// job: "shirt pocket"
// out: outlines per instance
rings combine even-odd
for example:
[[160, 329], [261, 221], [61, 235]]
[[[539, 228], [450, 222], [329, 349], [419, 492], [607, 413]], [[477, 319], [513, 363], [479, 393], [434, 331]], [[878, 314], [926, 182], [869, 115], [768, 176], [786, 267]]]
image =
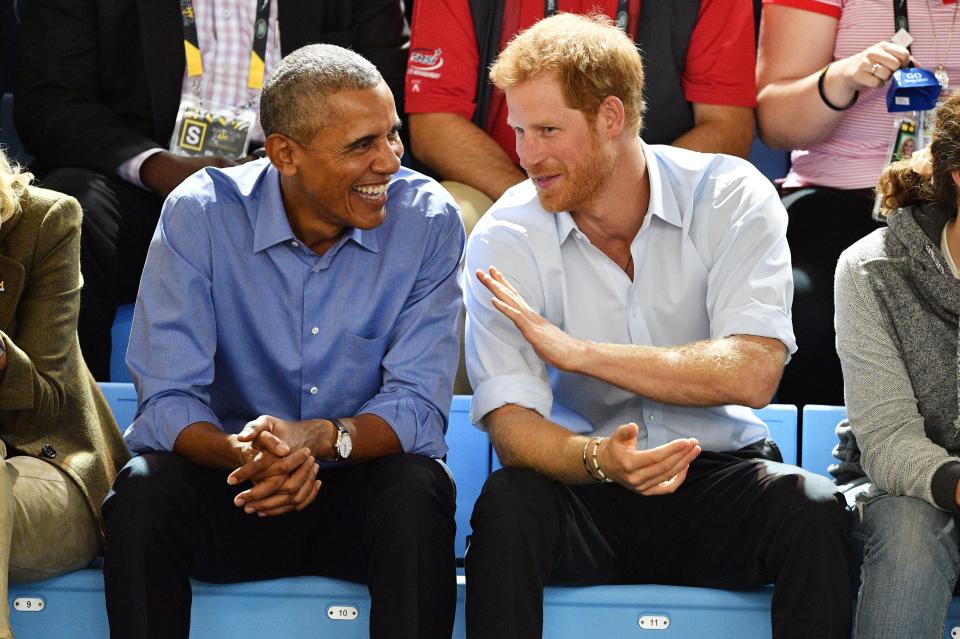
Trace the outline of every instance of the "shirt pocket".
[[343, 333], [342, 343], [344, 356], [344, 376], [340, 385], [349, 395], [349, 402], [359, 408], [380, 391], [383, 381], [383, 360], [388, 345], [389, 331], [381, 336], [369, 338], [349, 333]]

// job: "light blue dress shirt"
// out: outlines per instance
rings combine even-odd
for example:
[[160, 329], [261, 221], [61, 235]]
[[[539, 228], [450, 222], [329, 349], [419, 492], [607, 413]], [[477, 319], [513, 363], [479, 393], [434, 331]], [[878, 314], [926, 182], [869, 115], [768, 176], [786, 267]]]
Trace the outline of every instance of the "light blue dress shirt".
[[446, 453], [444, 438], [459, 350], [459, 327], [462, 298], [458, 274], [465, 239], [458, 211], [448, 194], [431, 179], [402, 168], [389, 184], [386, 220], [373, 231], [349, 230], [320, 257], [296, 239], [283, 209], [278, 172], [266, 159], [230, 169], [207, 168], [185, 181], [166, 200], [144, 267], [127, 356], [139, 399], [138, 417], [124, 435], [132, 451], [171, 450], [180, 432], [192, 423], [206, 420], [228, 433], [238, 433], [248, 421], [264, 413], [289, 420], [354, 416], [363, 413], [379, 415], [395, 430], [404, 451], [438, 458]]
[[634, 268], [633, 280], [587, 239], [568, 212], [548, 213], [539, 205], [534, 186], [528, 181], [510, 189], [478, 223], [468, 242], [465, 296], [467, 310], [466, 351], [467, 370], [474, 389], [471, 417], [476, 424], [489, 412], [508, 403], [530, 408], [575, 431], [610, 435], [621, 423], [636, 422], [640, 427], [638, 448], [651, 448], [680, 437], [696, 437], [705, 450], [731, 451], [769, 436], [767, 428], [747, 407], [729, 405], [704, 408], [666, 405], [588, 376], [554, 370], [545, 365], [510, 321], [490, 304], [491, 294], [472, 273], [495, 265], [538, 313], [575, 337], [599, 342], [667, 347], [742, 333], [782, 340], [790, 354], [796, 350], [790, 313], [793, 288], [790, 255], [786, 240], [787, 215], [772, 184], [747, 162], [728, 156], [697, 153], [672, 147], [643, 145], [651, 191], [647, 214], [631, 246]]

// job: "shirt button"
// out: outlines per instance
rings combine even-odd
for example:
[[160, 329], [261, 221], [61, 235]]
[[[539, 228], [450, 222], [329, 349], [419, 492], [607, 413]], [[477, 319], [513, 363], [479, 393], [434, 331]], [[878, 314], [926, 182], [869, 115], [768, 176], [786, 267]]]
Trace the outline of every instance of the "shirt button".
[[634, 309], [631, 314], [635, 319], [637, 316], [637, 311]]
[[231, 15], [231, 14], [230, 10], [224, 10], [223, 15], [225, 18], [229, 18]]
[[319, 332], [319, 328], [315, 326], [311, 329], [311, 333], [316, 336]]
[[649, 421], [655, 421], [656, 417], [655, 415], [651, 414], [649, 417]]
[[295, 241], [292, 241], [290, 245], [295, 248], [297, 248], [300, 246], [299, 242]]
[[310, 394], [315, 395], [317, 394], [319, 390], [318, 387], [314, 386], [309, 389]]
[[312, 270], [314, 273], [318, 273], [321, 270], [319, 266], [316, 266], [312, 268]]

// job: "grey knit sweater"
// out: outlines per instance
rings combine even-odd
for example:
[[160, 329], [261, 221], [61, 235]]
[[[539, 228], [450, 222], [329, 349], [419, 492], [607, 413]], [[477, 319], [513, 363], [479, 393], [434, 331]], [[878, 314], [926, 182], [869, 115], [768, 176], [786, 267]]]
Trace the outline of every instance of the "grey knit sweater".
[[960, 472], [960, 425], [957, 402], [960, 395], [958, 325], [960, 310], [960, 282], [952, 276], [939, 248], [941, 233], [950, 215], [933, 207], [903, 209], [890, 215], [888, 227], [877, 230], [844, 251], [838, 263], [835, 286], [837, 350], [842, 363], [849, 420], [860, 450], [862, 467], [876, 487], [889, 493], [921, 498], [942, 509], [957, 512], [954, 495]]

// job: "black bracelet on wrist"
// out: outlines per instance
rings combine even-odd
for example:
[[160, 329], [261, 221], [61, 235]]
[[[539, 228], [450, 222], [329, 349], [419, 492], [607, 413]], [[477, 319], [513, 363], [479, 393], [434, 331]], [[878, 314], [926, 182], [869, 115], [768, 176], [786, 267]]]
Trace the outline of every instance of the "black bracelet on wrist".
[[819, 75], [817, 84], [820, 97], [826, 106], [835, 111], [844, 111], [855, 105], [859, 97], [859, 90], [855, 91], [851, 100], [845, 106], [835, 106], [827, 97], [825, 91], [825, 80], [826, 74], [831, 64], [827, 64], [821, 71]]

